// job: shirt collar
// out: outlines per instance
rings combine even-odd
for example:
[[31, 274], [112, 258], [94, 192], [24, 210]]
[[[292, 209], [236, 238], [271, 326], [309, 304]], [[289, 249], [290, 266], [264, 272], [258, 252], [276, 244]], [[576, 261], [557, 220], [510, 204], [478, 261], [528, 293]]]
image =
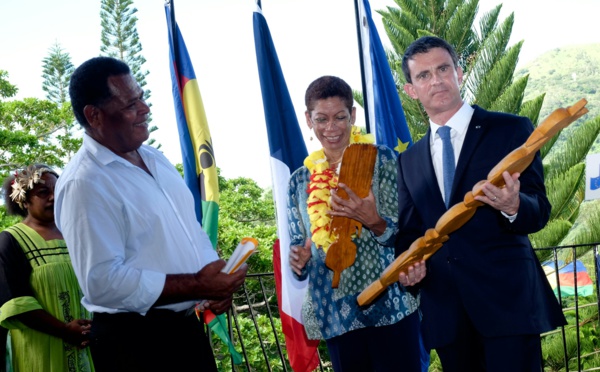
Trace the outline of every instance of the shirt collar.
[[[95, 157], [98, 161], [104, 165], [114, 162], [119, 162], [128, 166], [134, 166], [133, 164], [119, 156], [103, 145], [98, 142], [88, 134], [84, 132], [83, 141], [83, 145], [86, 150]], [[141, 152], [141, 147], [137, 150]]]
[[[474, 111], [473, 107], [463, 101], [463, 104], [459, 110], [451, 117], [445, 125], [450, 127], [453, 129], [454, 135], [463, 134], [467, 129], [472, 117]], [[432, 136], [432, 140], [434, 138], [438, 129], [442, 126], [435, 123], [429, 119]]]

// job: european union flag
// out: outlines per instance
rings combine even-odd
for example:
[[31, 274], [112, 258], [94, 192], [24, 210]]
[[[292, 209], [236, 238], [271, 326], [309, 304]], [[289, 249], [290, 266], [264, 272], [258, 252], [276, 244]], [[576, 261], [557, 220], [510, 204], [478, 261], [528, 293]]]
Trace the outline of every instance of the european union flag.
[[600, 188], [600, 168], [599, 170], [599, 176], [597, 177], [591, 177], [590, 182], [590, 189], [592, 190], [596, 190]]
[[369, 113], [369, 122], [376, 139], [376, 143], [384, 145], [401, 153], [412, 144], [412, 140], [405, 117], [396, 85], [389, 66], [388, 60], [371, 15], [371, 10], [368, 0], [358, 0], [359, 4], [358, 8], [359, 12], [362, 47], [362, 57], [364, 65], [366, 86], [367, 90], [364, 95]]

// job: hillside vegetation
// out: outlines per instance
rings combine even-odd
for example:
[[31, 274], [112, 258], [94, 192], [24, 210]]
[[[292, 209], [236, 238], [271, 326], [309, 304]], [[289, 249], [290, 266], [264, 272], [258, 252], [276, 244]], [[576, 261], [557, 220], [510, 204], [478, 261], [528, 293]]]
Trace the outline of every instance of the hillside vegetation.
[[[540, 121], [548, 116], [555, 108], [570, 106], [582, 98], [587, 98], [589, 113], [562, 132], [557, 142], [565, 141], [570, 132], [583, 123], [596, 117], [600, 116], [600, 44], [593, 44], [589, 45], [575, 45], [552, 50], [542, 55], [518, 71], [515, 75], [519, 77], [529, 74], [528, 84], [525, 93], [525, 101], [546, 93], [540, 116]], [[600, 199], [583, 203], [578, 219], [573, 228], [574, 235], [583, 227], [581, 222], [587, 219], [600, 208]], [[567, 146], [554, 146], [557, 150], [550, 153], [549, 158], [562, 156]], [[600, 153], [600, 137], [598, 137], [588, 154]]]
[[[526, 101], [545, 93], [545, 97], [540, 116], [540, 120], [546, 118], [554, 109], [571, 105], [582, 98], [587, 99], [589, 112], [575, 125], [600, 115], [600, 44], [591, 44], [589, 45], [576, 45], [554, 49], [545, 53], [516, 72], [515, 80], [529, 73], [529, 78], [525, 94]], [[600, 152], [600, 141], [597, 139], [590, 153]], [[567, 128], [563, 137], [568, 133], [570, 128]]]

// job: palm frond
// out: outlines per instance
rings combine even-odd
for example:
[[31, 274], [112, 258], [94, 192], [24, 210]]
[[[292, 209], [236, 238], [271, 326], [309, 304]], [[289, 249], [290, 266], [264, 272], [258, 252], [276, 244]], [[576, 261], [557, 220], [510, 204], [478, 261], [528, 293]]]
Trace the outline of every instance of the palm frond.
[[[474, 33], [472, 29], [463, 25], [473, 25], [477, 12], [478, 0], [470, 0], [465, 2], [459, 1], [449, 2], [449, 5], [445, 11], [448, 14], [452, 14], [444, 28], [440, 33], [440, 35], [455, 47], [456, 50], [465, 54], [460, 57], [467, 57], [471, 51], [471, 47], [475, 37]], [[460, 58], [464, 60], [466, 58]]]
[[550, 219], [563, 219], [572, 222], [576, 220], [581, 202], [583, 201], [583, 193], [585, 189], [585, 164], [579, 163], [565, 172], [554, 174], [554, 176], [546, 177], [545, 183], [547, 187], [547, 195], [552, 207]]
[[548, 176], [552, 176], [556, 173], [562, 173], [566, 171], [574, 165], [584, 160], [592, 146], [600, 131], [600, 116], [582, 123], [573, 124], [574, 126], [568, 137], [565, 141], [555, 143], [549, 155], [544, 159], [545, 167]]
[[[472, 56], [473, 60], [471, 67], [465, 74], [463, 86], [463, 97], [470, 102], [477, 102], [480, 106], [485, 108], [489, 107], [497, 96], [492, 99], [485, 100], [480, 97], [480, 90], [485, 88], [486, 81], [490, 81], [488, 75], [498, 61], [504, 57], [507, 43], [508, 43], [514, 21], [514, 15], [511, 14], [483, 43], [476, 55]], [[502, 81], [507, 83], [513, 80], [511, 75], [509, 81]], [[510, 73], [515, 73], [513, 69]]]
[[524, 116], [529, 118], [536, 128], [539, 119], [539, 115], [545, 98], [545, 93], [538, 96], [531, 100], [526, 101], [522, 103], [519, 113], [519, 115]]
[[[551, 247], [559, 244], [567, 233], [571, 228], [573, 224], [566, 220], [557, 220], [550, 220], [547, 225], [541, 230], [535, 233], [529, 235], [529, 239], [531, 240], [532, 244], [535, 248]], [[540, 258], [541, 262], [543, 260]]]
[[600, 200], [595, 200], [582, 203], [580, 213], [581, 217], [576, 222], [573, 228], [560, 243], [562, 245], [568, 245], [587, 244], [600, 242], [600, 229], [597, 228], [600, 226]]
[[497, 5], [497, 6], [480, 17], [479, 24], [478, 32], [479, 36], [478, 42], [481, 43], [488, 38], [491, 33], [495, 30], [498, 24], [499, 15], [502, 7], [502, 4]]
[[528, 76], [524, 76], [509, 86], [507, 88], [493, 103], [490, 109], [494, 111], [497, 111], [510, 113], [517, 114], [521, 108], [525, 89], [527, 85], [528, 80]]

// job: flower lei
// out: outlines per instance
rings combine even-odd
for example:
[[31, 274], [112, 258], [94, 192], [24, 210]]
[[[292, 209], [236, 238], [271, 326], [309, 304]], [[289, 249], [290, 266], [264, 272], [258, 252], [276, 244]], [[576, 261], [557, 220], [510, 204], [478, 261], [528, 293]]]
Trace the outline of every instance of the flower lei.
[[[307, 206], [310, 222], [310, 230], [312, 234], [312, 240], [318, 248], [322, 248], [326, 252], [331, 244], [337, 240], [339, 236], [334, 236], [331, 231], [331, 218], [327, 212], [331, 209], [331, 190], [337, 188], [339, 178], [335, 171], [331, 169], [323, 149], [312, 152], [305, 160], [304, 164], [310, 172], [310, 182], [307, 189], [308, 197], [307, 202]], [[350, 144], [357, 143], [374, 143], [374, 136], [371, 134], [362, 134], [360, 128], [353, 125], [351, 129]]]
[[46, 182], [41, 177], [44, 172], [53, 172], [48, 168], [43, 167], [41, 168], [37, 168], [32, 165], [24, 169], [20, 172], [16, 171], [14, 175], [14, 179], [11, 183], [12, 191], [10, 195], [11, 200], [17, 203], [22, 210], [23, 208], [23, 204], [26, 199], [26, 192], [33, 189], [35, 184]]

